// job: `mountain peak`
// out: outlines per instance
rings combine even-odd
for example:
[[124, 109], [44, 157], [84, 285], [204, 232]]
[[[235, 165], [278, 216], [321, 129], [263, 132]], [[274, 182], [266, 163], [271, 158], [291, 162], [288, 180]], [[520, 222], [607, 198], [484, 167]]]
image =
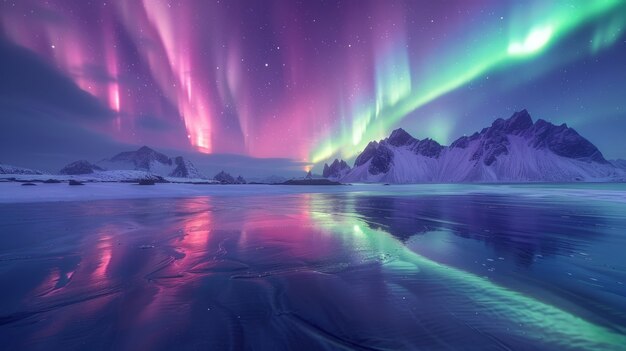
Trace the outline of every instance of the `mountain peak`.
[[351, 168], [344, 160], [334, 159], [330, 166], [326, 163], [325, 163], [322, 176], [325, 178], [340, 178], [349, 172]]
[[223, 184], [234, 184], [236, 180], [235, 179], [233, 176], [223, 170], [216, 174], [213, 179]]
[[[609, 163], [594, 145], [565, 124], [555, 125], [539, 118], [535, 123], [526, 109], [513, 113], [508, 119], [498, 118], [488, 127], [477, 133], [459, 138], [449, 146], [443, 146], [428, 138], [421, 140], [413, 139], [407, 132], [400, 128], [393, 131], [389, 137], [378, 143], [374, 141], [370, 142], [355, 160], [354, 168], [341, 178], [342, 181], [390, 182], [399, 183], [419, 182], [494, 181], [574, 181], [612, 178], [621, 173], [615, 163]], [[335, 162], [330, 166], [325, 167], [326, 174], [339, 162]], [[413, 151], [414, 156], [406, 151]]]
[[80, 160], [71, 163], [67, 165], [58, 173], [68, 175], [73, 175], [90, 174], [96, 171], [103, 171], [104, 169], [100, 167], [85, 160]]
[[172, 166], [172, 160], [167, 156], [152, 149], [147, 146], [141, 146], [138, 150], [134, 151], [123, 152], [116, 155], [109, 160], [115, 162], [122, 161], [129, 162], [133, 164], [137, 169], [144, 170], [150, 170], [152, 162], [157, 162], [165, 165]]
[[146, 155], [155, 154], [159, 154], [159, 152], [148, 146], [145, 145], [136, 150], [135, 152], [138, 154]]
[[417, 141], [417, 139], [413, 138], [410, 134], [403, 129], [402, 128], [398, 128], [394, 130], [393, 130], [390, 136], [388, 137], [387, 141], [390, 145], [397, 146], [401, 146], [409, 144], [415, 141]]
[[427, 138], [417, 142], [412, 148], [416, 154], [425, 156], [433, 158], [438, 158], [443, 148], [439, 143], [434, 140], [430, 138]]
[[158, 175], [185, 178], [205, 178], [195, 167], [192, 163], [181, 156], [171, 158], [145, 145], [134, 151], [130, 151], [122, 152], [109, 159], [104, 159], [98, 163], [108, 169], [129, 169], [152, 172]]
[[514, 114], [508, 119], [511, 119], [515, 117], [526, 117], [530, 118], [530, 115], [527, 109], [522, 109], [522, 110], [514, 112]]
[[355, 163], [354, 164], [355, 166], [359, 166], [365, 163], [370, 159], [372, 158], [379, 146], [378, 142], [374, 141], [370, 141], [366, 147], [360, 155], [355, 159]]
[[505, 131], [508, 133], [514, 133], [522, 131], [527, 129], [533, 126], [533, 122], [531, 117], [527, 110], [525, 109], [514, 113], [509, 119], [505, 120]]
[[507, 119], [499, 118], [495, 120], [492, 124], [490, 128], [485, 128], [481, 133], [486, 133], [489, 135], [493, 135], [502, 133], [507, 134], [513, 134], [517, 135], [531, 128], [534, 124], [530, 115], [526, 109], [515, 112]]
[[144, 145], [145, 146], [140, 147], [136, 152], [136, 154], [143, 155], [164, 155], [149, 147]]

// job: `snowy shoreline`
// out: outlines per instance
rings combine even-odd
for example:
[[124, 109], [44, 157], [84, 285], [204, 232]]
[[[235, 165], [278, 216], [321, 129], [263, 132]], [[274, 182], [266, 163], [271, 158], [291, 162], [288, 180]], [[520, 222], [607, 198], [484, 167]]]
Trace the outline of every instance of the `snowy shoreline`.
[[329, 194], [348, 193], [357, 195], [380, 196], [447, 196], [476, 194], [481, 195], [499, 195], [522, 196], [540, 198], [552, 198], [557, 201], [562, 198], [575, 199], [590, 198], [612, 202], [626, 202], [626, 183], [582, 183], [560, 184], [537, 183], [531, 184], [419, 184], [386, 186], [381, 184], [358, 184], [342, 186], [309, 186], [305, 185], [295, 186], [256, 184], [234, 185], [165, 183], [148, 186], [142, 186], [130, 183], [108, 182], [99, 182], [87, 183], [82, 186], [70, 186], [66, 183], [47, 184], [38, 182], [36, 186], [24, 186], [19, 182], [0, 182], [0, 203], [6, 204], [19, 203], [111, 200], [119, 199], [166, 198], [199, 197], [204, 196], [274, 196], [313, 193]]

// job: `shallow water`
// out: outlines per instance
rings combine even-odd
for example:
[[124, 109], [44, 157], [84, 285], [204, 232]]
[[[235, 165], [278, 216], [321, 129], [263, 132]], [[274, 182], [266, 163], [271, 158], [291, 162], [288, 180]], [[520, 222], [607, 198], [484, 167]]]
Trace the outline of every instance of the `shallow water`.
[[83, 349], [147, 350], [168, 349], [313, 349], [606, 350], [626, 350], [626, 203], [613, 195], [611, 186], [585, 187], [583, 196], [577, 187], [546, 190], [541, 186], [509, 187], [504, 190], [453, 194], [446, 186], [418, 187], [419, 191], [391, 192], [381, 185], [381, 191], [178, 198], [105, 200], [100, 201], [0, 204], [0, 344], [4, 349], [60, 350]]

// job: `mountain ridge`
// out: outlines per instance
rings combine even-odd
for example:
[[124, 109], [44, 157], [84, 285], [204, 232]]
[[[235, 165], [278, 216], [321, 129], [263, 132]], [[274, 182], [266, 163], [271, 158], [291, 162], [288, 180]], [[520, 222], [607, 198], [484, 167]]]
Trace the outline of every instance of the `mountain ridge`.
[[62, 168], [59, 172], [59, 174], [66, 175], [74, 175], [91, 174], [95, 172], [104, 171], [104, 169], [100, 167], [85, 160], [80, 160], [71, 163]]
[[30, 175], [41, 175], [45, 174], [45, 173], [41, 171], [28, 168], [21, 167], [5, 164], [1, 164], [0, 162], [0, 174], [9, 174]]
[[351, 169], [349, 165], [343, 160], [334, 159], [330, 166], [325, 162], [322, 177], [330, 179], [339, 179], [346, 175]]
[[185, 178], [198, 178], [205, 179], [207, 177], [200, 173], [192, 163], [181, 156], [177, 156], [172, 158], [145, 145], [134, 151], [127, 151], [119, 153], [110, 158], [101, 160], [97, 164], [100, 168], [115, 170], [134, 170], [147, 172], [162, 176]]
[[610, 180], [624, 175], [621, 171], [605, 158], [597, 147], [565, 124], [555, 125], [542, 119], [534, 122], [526, 109], [516, 112], [507, 119], [498, 118], [491, 125], [469, 136], [462, 136], [454, 141], [448, 146], [444, 146], [429, 138], [418, 140], [401, 128], [395, 129], [386, 139], [369, 142], [362, 152], [356, 157], [353, 168], [345, 175], [339, 179], [344, 182], [378, 182], [401, 183], [426, 182], [494, 182]]

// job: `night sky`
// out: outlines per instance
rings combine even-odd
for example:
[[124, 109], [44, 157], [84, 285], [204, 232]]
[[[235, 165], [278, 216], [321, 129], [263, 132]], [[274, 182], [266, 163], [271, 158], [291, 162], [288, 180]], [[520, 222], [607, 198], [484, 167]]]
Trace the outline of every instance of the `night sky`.
[[57, 169], [63, 164], [83, 157], [93, 161], [145, 144], [167, 153], [188, 155], [203, 168], [212, 164], [255, 173], [271, 174], [304, 169], [339, 156], [351, 162], [370, 140], [385, 138], [394, 128], [402, 127], [418, 138], [430, 137], [443, 144], [487, 126], [497, 117], [508, 117], [516, 110], [527, 108], [533, 117], [570, 125], [600, 148], [607, 158], [626, 158], [626, 2], [617, 0], [541, 1], [269, 1], [84, 1], [0, 0], [0, 162], [30, 167]]

